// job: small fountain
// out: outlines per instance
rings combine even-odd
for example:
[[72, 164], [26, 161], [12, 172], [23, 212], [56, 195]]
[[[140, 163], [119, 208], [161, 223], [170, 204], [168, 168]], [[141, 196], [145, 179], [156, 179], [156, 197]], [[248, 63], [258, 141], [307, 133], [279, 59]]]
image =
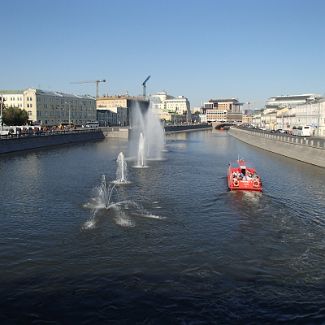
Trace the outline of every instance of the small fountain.
[[96, 198], [96, 201], [98, 205], [97, 207], [100, 208], [104, 208], [108, 209], [110, 205], [112, 195], [115, 188], [115, 183], [112, 187], [110, 184], [107, 184], [106, 177], [105, 175], [102, 175], [102, 178], [100, 186], [97, 189], [98, 194]]
[[[112, 220], [118, 225], [122, 227], [136, 227], [136, 218], [140, 217], [152, 219], [165, 219], [165, 218], [151, 213], [145, 209], [142, 205], [130, 200], [120, 200], [116, 185], [108, 182], [105, 175], [102, 175], [100, 185], [95, 188], [94, 196], [89, 203], [84, 204], [84, 207], [90, 209], [92, 214], [90, 218], [83, 224], [82, 229], [84, 230], [95, 229], [108, 219]], [[119, 156], [123, 162], [123, 156], [122, 152]]]
[[115, 184], [127, 184], [131, 183], [127, 180], [127, 165], [123, 152], [120, 152], [117, 159], [117, 165], [116, 176], [116, 180], [112, 182]]

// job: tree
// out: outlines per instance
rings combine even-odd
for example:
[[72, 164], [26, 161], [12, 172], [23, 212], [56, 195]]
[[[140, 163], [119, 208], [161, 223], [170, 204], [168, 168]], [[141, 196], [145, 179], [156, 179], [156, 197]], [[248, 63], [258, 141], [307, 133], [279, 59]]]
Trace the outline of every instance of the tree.
[[3, 123], [9, 126], [12, 125], [18, 126], [27, 124], [28, 118], [28, 114], [26, 110], [23, 110], [16, 107], [8, 107], [10, 108], [5, 108], [3, 111]]

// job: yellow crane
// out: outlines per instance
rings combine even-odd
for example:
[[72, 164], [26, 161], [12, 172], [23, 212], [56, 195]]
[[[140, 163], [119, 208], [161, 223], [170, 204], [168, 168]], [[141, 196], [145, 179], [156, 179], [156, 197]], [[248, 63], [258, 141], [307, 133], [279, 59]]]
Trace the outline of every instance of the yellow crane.
[[103, 80], [93, 80], [81, 81], [71, 82], [71, 84], [77, 84], [92, 83], [96, 83], [96, 98], [98, 98], [99, 94], [99, 83], [102, 82], [106, 82], [106, 79], [101, 79]]

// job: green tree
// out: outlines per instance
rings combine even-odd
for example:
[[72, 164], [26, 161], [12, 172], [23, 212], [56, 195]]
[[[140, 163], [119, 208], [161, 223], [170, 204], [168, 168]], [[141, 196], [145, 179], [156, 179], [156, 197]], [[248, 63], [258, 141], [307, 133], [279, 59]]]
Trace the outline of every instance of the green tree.
[[3, 123], [9, 126], [9, 125], [13, 125], [17, 126], [24, 125], [27, 123], [28, 119], [28, 114], [26, 110], [23, 110], [16, 107], [8, 107], [10, 108], [5, 108], [3, 111]]

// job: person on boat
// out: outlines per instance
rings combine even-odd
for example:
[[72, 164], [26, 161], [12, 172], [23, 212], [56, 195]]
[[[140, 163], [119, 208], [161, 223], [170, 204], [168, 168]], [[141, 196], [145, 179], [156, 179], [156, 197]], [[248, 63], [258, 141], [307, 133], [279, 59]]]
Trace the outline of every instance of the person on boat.
[[240, 180], [245, 179], [246, 173], [246, 169], [245, 168], [242, 168], [240, 169], [239, 178], [242, 179]]
[[248, 169], [246, 175], [247, 180], [251, 180], [252, 178], [252, 174]]

